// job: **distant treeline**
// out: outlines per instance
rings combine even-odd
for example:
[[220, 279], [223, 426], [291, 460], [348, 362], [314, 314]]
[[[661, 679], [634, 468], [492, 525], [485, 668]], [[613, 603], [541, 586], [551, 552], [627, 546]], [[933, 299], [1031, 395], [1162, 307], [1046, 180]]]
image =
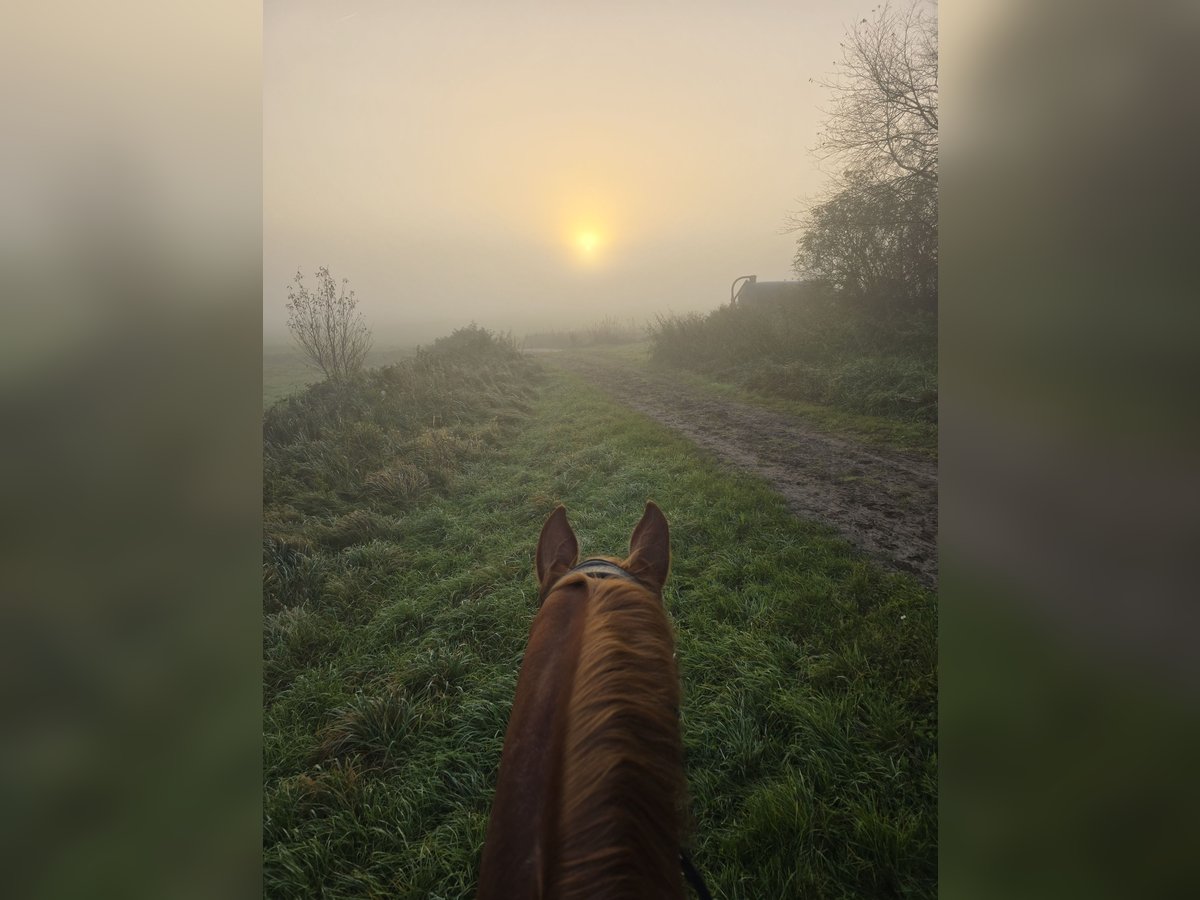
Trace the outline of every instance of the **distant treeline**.
[[937, 421], [937, 322], [934, 310], [907, 308], [883, 311], [848, 304], [833, 295], [800, 303], [724, 306], [710, 313], [658, 316], [649, 329], [652, 360], [707, 375], [769, 395], [817, 403], [852, 412], [931, 424]]
[[563, 331], [556, 330], [527, 334], [521, 342], [522, 349], [566, 349], [580, 347], [615, 345], [637, 342], [645, 339], [647, 334], [646, 327], [630, 319], [623, 322], [610, 316], [592, 325], [579, 329]]

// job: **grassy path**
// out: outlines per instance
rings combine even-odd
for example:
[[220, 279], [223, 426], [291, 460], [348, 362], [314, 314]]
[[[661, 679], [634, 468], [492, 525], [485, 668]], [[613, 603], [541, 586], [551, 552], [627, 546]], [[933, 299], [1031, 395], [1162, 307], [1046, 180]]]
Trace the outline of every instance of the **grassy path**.
[[680, 433], [733, 467], [763, 477], [798, 517], [828, 524], [842, 536], [883, 564], [913, 574], [927, 587], [937, 587], [937, 466], [933, 460], [861, 443], [848, 437], [832, 435], [795, 416], [749, 404], [697, 384], [681, 382], [673, 373], [623, 363], [609, 354], [590, 354], [550, 356], [547, 361], [579, 374], [621, 402]]
[[591, 347], [570, 351], [582, 361], [623, 367], [651, 377], [657, 375], [667, 377], [674, 383], [789, 416], [824, 434], [888, 452], [936, 462], [937, 456], [938, 432], [936, 424], [891, 419], [883, 416], [856, 413], [830, 406], [772, 395], [685, 369], [676, 368], [652, 361], [649, 341], [611, 346]]
[[574, 374], [551, 372], [526, 424], [506, 448], [467, 467], [450, 492], [398, 517], [373, 517], [369, 530], [334, 552], [316, 601], [268, 615], [265, 640], [265, 865], [268, 896], [466, 897], [471, 894], [520, 656], [535, 609], [532, 556], [541, 522], [557, 501], [566, 504], [584, 553], [620, 552], [647, 497], [659, 503], [671, 521], [674, 561], [664, 598], [675, 624], [684, 689], [683, 724], [695, 827], [693, 856], [717, 897], [933, 896], [936, 888], [936, 601], [909, 576], [885, 573], [822, 527], [798, 521], [761, 481], [725, 472], [683, 439], [610, 401]]

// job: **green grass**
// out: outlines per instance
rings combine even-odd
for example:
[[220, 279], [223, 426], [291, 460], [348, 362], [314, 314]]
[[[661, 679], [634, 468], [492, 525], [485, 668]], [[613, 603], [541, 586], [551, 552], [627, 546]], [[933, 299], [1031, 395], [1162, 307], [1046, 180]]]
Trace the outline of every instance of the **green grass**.
[[783, 413], [810, 424], [818, 431], [847, 438], [862, 443], [932, 458], [937, 456], [938, 429], [935, 423], [901, 420], [852, 412], [830, 406], [777, 396], [696, 372], [673, 368], [652, 359], [652, 346], [648, 341], [616, 347], [589, 348], [576, 351], [576, 357], [591, 357], [649, 371], [669, 371], [672, 380], [731, 399]]
[[[463, 435], [491, 427], [495, 440], [405, 463], [420, 471], [433, 459], [450, 477], [405, 500], [368, 489], [362, 471], [338, 463], [335, 477], [311, 477], [323, 456], [303, 457], [292, 443], [287, 466], [268, 472], [265, 548], [264, 705], [264, 859], [267, 896], [332, 896], [466, 897], [472, 895], [516, 674], [536, 605], [531, 559], [542, 522], [557, 502], [565, 503], [585, 553], [620, 553], [647, 497], [658, 501], [672, 523], [673, 567], [664, 598], [675, 625], [684, 692], [682, 717], [694, 822], [693, 856], [716, 897], [933, 896], [936, 884], [936, 599], [906, 576], [885, 574], [817, 524], [798, 522], [758, 480], [729, 473], [681, 439], [612, 402], [574, 376], [559, 372], [540, 377], [500, 351], [484, 367], [513, 374], [495, 396], [530, 403], [519, 418], [466, 409], [449, 428]], [[395, 445], [403, 453], [434, 425], [417, 423]]]
[[937, 427], [937, 315], [927, 310], [897, 309], [879, 313], [853, 307], [832, 296], [788, 304], [722, 306], [708, 314], [661, 315], [650, 329], [651, 354], [658, 363], [696, 372], [764, 394], [837, 409], [845, 412]]

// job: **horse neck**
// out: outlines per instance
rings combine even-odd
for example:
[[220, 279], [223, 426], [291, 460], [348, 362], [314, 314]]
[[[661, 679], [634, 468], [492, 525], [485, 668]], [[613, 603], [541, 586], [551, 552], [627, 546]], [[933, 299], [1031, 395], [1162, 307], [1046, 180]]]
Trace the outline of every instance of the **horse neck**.
[[505, 741], [498, 786], [484, 848], [479, 897], [592, 897], [683, 897], [679, 863], [684, 785], [678, 717], [679, 691], [670, 624], [658, 598], [631, 584], [580, 579], [550, 593], [533, 624]]
[[678, 711], [679, 689], [671, 627], [659, 598], [635, 585], [608, 580], [591, 584], [587, 615], [583, 624], [562, 744], [558, 847], [553, 864], [559, 897], [682, 897], [679, 861], [684, 784]]

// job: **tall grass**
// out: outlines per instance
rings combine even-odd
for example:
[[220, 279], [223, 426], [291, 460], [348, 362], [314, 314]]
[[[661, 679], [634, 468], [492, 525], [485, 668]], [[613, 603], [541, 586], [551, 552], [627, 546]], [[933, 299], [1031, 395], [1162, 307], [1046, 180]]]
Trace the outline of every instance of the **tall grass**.
[[365, 371], [347, 383], [321, 382], [268, 408], [263, 419], [264, 461], [264, 500], [269, 514], [274, 503], [288, 501], [309, 512], [390, 508], [416, 498], [431, 487], [447, 487], [458, 464], [500, 439], [504, 429], [527, 415], [536, 367], [517, 350], [512, 339], [475, 326], [460, 329], [398, 364]]
[[652, 358], [658, 362], [722, 379], [765, 394], [822, 404], [853, 412], [906, 421], [930, 423], [937, 422], [937, 318], [930, 312], [909, 310], [881, 316], [841, 305], [833, 298], [811, 298], [802, 303], [753, 306], [726, 305], [708, 314], [659, 315], [649, 328]]
[[538, 369], [516, 349], [513, 340], [470, 325], [397, 364], [365, 371], [347, 383], [321, 382], [269, 408], [263, 416], [264, 514], [264, 596], [267, 610], [291, 606], [322, 582], [327, 561], [313, 551], [315, 544], [340, 549], [387, 537], [399, 527], [396, 516], [428, 497], [450, 490], [463, 466], [500, 444], [529, 411]]

